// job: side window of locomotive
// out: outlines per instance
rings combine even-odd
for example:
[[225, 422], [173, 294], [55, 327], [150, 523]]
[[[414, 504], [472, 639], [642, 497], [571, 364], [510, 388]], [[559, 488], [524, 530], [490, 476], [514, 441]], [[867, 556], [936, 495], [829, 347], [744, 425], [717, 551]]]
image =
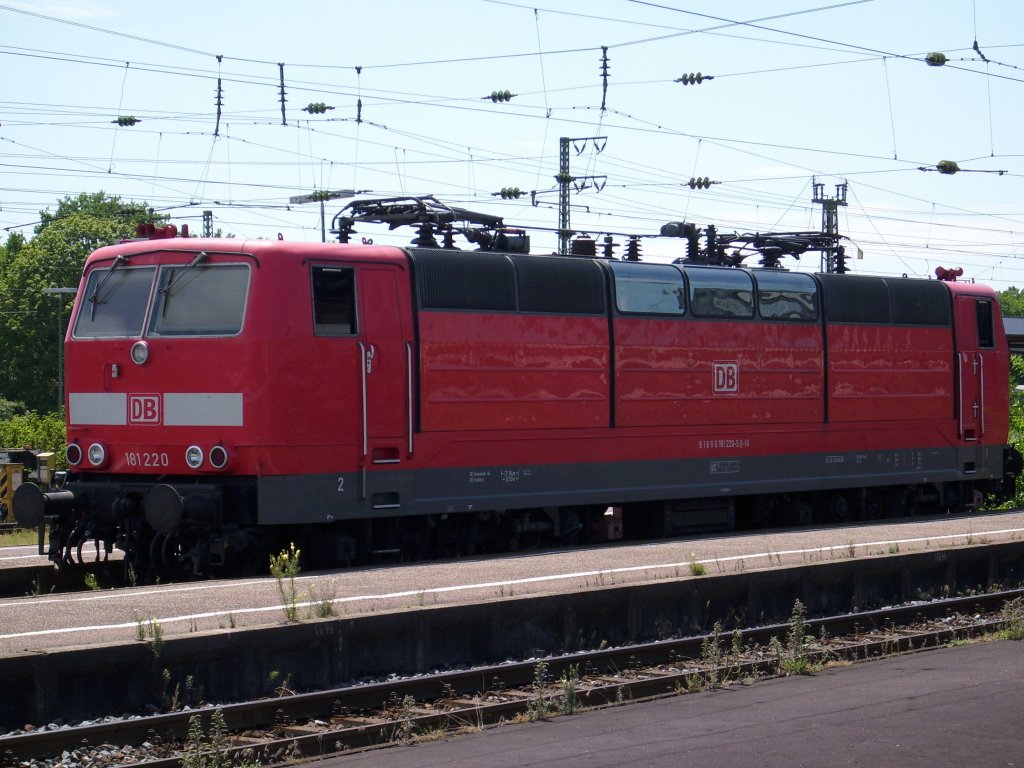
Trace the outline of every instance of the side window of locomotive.
[[754, 272], [757, 285], [758, 307], [760, 318], [774, 320], [812, 321], [818, 318], [818, 303], [816, 283], [812, 277], [806, 274], [764, 270]]
[[617, 309], [622, 313], [681, 316], [686, 313], [686, 292], [682, 274], [676, 267], [670, 265], [640, 264], [631, 264], [623, 262], [616, 262], [611, 264], [615, 279], [615, 297]]
[[77, 338], [137, 338], [141, 336], [155, 271], [153, 267], [134, 268], [115, 264], [112, 268], [91, 270], [86, 284], [84, 295], [79, 298], [80, 305], [73, 335]]
[[245, 264], [185, 265], [161, 267], [150, 323], [149, 333], [154, 336], [229, 336], [238, 334], [242, 329], [249, 281], [249, 267]]
[[723, 267], [686, 267], [686, 273], [690, 288], [690, 304], [693, 314], [700, 317], [717, 318], [752, 318], [754, 314], [753, 285], [749, 273], [731, 268]]
[[312, 284], [314, 331], [317, 336], [352, 335], [357, 333], [356, 312], [355, 279], [354, 268], [315, 266], [311, 270]]
[[978, 339], [979, 347], [984, 348], [995, 348], [995, 339], [993, 323], [993, 308], [991, 301], [980, 300], [976, 302], [976, 310], [978, 333]]

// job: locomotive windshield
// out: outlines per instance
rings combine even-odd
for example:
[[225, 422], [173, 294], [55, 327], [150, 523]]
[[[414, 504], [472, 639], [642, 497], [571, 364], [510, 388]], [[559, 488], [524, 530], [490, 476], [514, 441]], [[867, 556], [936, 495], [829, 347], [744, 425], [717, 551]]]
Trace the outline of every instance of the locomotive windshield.
[[89, 274], [84, 294], [85, 298], [74, 328], [74, 338], [141, 338], [144, 331], [150, 336], [228, 336], [238, 334], [242, 329], [249, 279], [249, 267], [245, 264], [179, 265], [156, 267], [124, 267], [118, 262], [109, 269], [94, 269]]
[[239, 333], [242, 327], [248, 283], [249, 267], [243, 264], [223, 264], [190, 266], [162, 267], [149, 327], [149, 336], [204, 336], [233, 335]]
[[84, 294], [88, 303], [79, 313], [74, 333], [77, 338], [98, 338], [137, 337], [141, 335], [155, 271], [154, 267], [120, 267], [116, 264], [108, 269], [95, 269], [90, 273]]

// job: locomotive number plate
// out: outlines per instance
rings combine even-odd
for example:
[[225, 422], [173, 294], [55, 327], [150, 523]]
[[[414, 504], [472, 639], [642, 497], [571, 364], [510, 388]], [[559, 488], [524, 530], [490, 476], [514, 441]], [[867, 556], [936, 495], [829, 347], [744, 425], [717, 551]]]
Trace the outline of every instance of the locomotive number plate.
[[169, 466], [169, 455], [165, 452], [129, 451], [125, 453], [125, 461], [129, 467], [148, 468], [165, 468]]

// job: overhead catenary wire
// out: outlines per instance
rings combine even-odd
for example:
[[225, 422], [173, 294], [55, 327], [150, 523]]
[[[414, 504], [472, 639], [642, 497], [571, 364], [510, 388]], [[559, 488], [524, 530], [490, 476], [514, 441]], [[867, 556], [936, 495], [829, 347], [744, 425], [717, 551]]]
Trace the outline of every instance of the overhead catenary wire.
[[[389, 142], [380, 142], [388, 146], [388, 151], [392, 156], [391, 165], [393, 178], [396, 174], [401, 179], [400, 168], [420, 166], [426, 168], [430, 168], [430, 163], [439, 162], [457, 163], [462, 162], [469, 162], [471, 168], [475, 168], [483, 155], [487, 154], [486, 143], [478, 147], [472, 147], [469, 152], [464, 142], [456, 142], [460, 147], [461, 158], [455, 157], [431, 159], [423, 158], [422, 152], [424, 145], [415, 146], [414, 142], [421, 141], [404, 135], [400, 140]], [[756, 153], [767, 159], [776, 159], [785, 154], [792, 152], [818, 152], [824, 157], [831, 158], [828, 170], [834, 173], [847, 172], [836, 166], [845, 163], [840, 159], [842, 155], [836, 153], [824, 141], [822, 147], [817, 148], [783, 145], [769, 141], [755, 144], [763, 151]], [[678, 136], [688, 138], [695, 143], [708, 146], [716, 145], [720, 148], [730, 148], [734, 152], [737, 147], [750, 146], [737, 143], [749, 138], [749, 134], [736, 136], [736, 140], [724, 137], [704, 136], [705, 131], [699, 131], [688, 134], [683, 133], [668, 125], [668, 130], [662, 131], [649, 131], [654, 135]], [[556, 112], [548, 114], [549, 110], [556, 109], [547, 100], [549, 96], [549, 90], [546, 82], [543, 87], [536, 92], [544, 95], [544, 104], [534, 109], [519, 109], [518, 113], [505, 116], [518, 120], [527, 120], [541, 118], [545, 120], [545, 134], [554, 121], [560, 120], [563, 116]], [[794, 172], [793, 179], [806, 179], [808, 172], [818, 172], [822, 170], [819, 166], [824, 160], [820, 161], [810, 160], [810, 156], [804, 156], [805, 161], [791, 164]], [[211, 153], [206, 157], [205, 174], [208, 179], [212, 168], [223, 167], [229, 171], [238, 167], [236, 163], [219, 159], [215, 161], [214, 157], [215, 153]], [[390, 106], [397, 107], [409, 106], [424, 107], [428, 99], [416, 96], [406, 97], [399, 96], [390, 101]], [[743, 199], [756, 204], [760, 203], [769, 206], [775, 204], [763, 190], [759, 193], [755, 189], [748, 198], [737, 194], [736, 200]], [[158, 141], [174, 141], [177, 133], [173, 127], [165, 133], [162, 126], [152, 126], [160, 129], [149, 133]], [[357, 169], [370, 168], [381, 161], [367, 157], [357, 157], [356, 162], [352, 164], [353, 172]], [[614, 128], [618, 130], [639, 130], [638, 126], [611, 125], [622, 121], [604, 121], [601, 127]], [[151, 186], [150, 193], [154, 193], [153, 189], [159, 180], [156, 171], [146, 174]], [[309, 131], [307, 135], [311, 140], [312, 130], [318, 130], [326, 124], [318, 121], [316, 127], [308, 123], [301, 129]], [[637, 177], [634, 185], [625, 187], [625, 189], [641, 189], [645, 183], [642, 174]], [[229, 202], [241, 203], [243, 197], [248, 197], [246, 191], [237, 196], [230, 194], [226, 196]], [[542, 153], [535, 154], [534, 169], [543, 167], [544, 157]], [[429, 171], [420, 175], [421, 182], [429, 185], [434, 174]], [[876, 173], [897, 173], [904, 169], [891, 167], [887, 169], [882, 168], [871, 172]], [[567, 120], [564, 125], [593, 125], [592, 121], [583, 120], [577, 121]], [[461, 109], [467, 105], [452, 101], [443, 108], [450, 108]], [[263, 142], [271, 151], [280, 152], [280, 147], [274, 146], [274, 141]], [[96, 130], [117, 130], [99, 125], [101, 120], [97, 119]], [[723, 190], [719, 190], [722, 199], [729, 199], [733, 193], [727, 193]], [[393, 127], [387, 131], [391, 136], [402, 136]], [[494, 157], [495, 164], [515, 162]], [[312, 150], [306, 155], [305, 162], [313, 163]], [[237, 125], [238, 116], [241, 112], [230, 115], [233, 123]], [[330, 131], [333, 136], [343, 136], [344, 130]], [[145, 137], [146, 133], [133, 130], [133, 135]], [[400, 167], [396, 159], [401, 152], [402, 162]], [[273, 86], [272, 82], [265, 81], [260, 84], [266, 86]], [[271, 115], [266, 115], [266, 125], [271, 123]], [[258, 132], [249, 131], [249, 137], [258, 136]], [[987, 211], [978, 211], [977, 215], [983, 216], [987, 215]], [[879, 161], [893, 158], [882, 158], [880, 154], [875, 156]], [[451, 96], [440, 96], [441, 99], [451, 99], [456, 98]], [[202, 133], [192, 131], [189, 135], [198, 136]], [[169, 120], [180, 119], [169, 115], [165, 119]], [[852, 160], [858, 153], [851, 153], [848, 155]], [[543, 52], [538, 40], [538, 54]], [[404, 187], [404, 181], [400, 180], [397, 186]], [[605, 164], [610, 162], [610, 157], [601, 162]], [[550, 93], [554, 93], [560, 89], [551, 88]], [[124, 161], [120, 158], [115, 158], [118, 164]], [[360, 135], [361, 140], [366, 140], [368, 136]], [[620, 83], [616, 80], [616, 89], [620, 88]], [[289, 71], [294, 67], [299, 66], [289, 64]], [[642, 209], [643, 206], [634, 204], [634, 207]], [[341, 166], [345, 165], [345, 159], [341, 159]], [[123, 176], [126, 180], [130, 178], [131, 174]], [[188, 199], [191, 195], [184, 195], [183, 199]], [[659, 206], [650, 205], [651, 210]], [[258, 80], [254, 80], [251, 84], [257, 84]], [[289, 86], [291, 89], [291, 78], [289, 78]], [[440, 138], [439, 136], [421, 138]], [[866, 155], [870, 157], [870, 153], [859, 153]], [[416, 157], [407, 157], [412, 153]], [[148, 117], [146, 126], [150, 125]], [[256, 143], [247, 145], [255, 147]], [[488, 56], [481, 60], [489, 60]], [[623, 164], [624, 170], [628, 165]], [[116, 178], [123, 178], [119, 174]], [[360, 116], [357, 111], [356, 118]], [[419, 183], [414, 180], [412, 184]], [[348, 89], [350, 94], [353, 89]], [[254, 114], [254, 119], [259, 119]], [[344, 139], [349, 141], [349, 136]], [[357, 89], [357, 93], [362, 89]]]

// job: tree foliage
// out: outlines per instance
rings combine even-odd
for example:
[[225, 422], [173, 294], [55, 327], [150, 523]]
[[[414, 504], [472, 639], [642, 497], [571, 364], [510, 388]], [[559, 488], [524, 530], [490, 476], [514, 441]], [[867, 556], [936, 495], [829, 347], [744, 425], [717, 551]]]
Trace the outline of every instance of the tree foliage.
[[28, 409], [24, 404], [0, 398], [0, 422], [4, 422], [9, 420], [16, 416], [28, 413]]
[[998, 293], [998, 298], [1001, 310], [1003, 315], [1009, 317], [1024, 317], [1024, 292], [1014, 286]]
[[66, 443], [66, 430], [64, 421], [59, 413], [50, 413], [41, 415], [34, 413], [18, 414], [6, 420], [0, 420], [0, 448], [28, 448], [54, 452], [58, 458], [58, 466], [66, 466], [64, 447]]
[[162, 223], [167, 217], [152, 215], [145, 203], [124, 202], [118, 197], [99, 192], [60, 199], [55, 212], [42, 211], [33, 239], [10, 236], [0, 255], [0, 398], [25, 404], [31, 410], [42, 412], [59, 410], [62, 399], [58, 389], [58, 369], [61, 340], [59, 333], [66, 327], [72, 298], [69, 294], [44, 294], [46, 288], [78, 286], [85, 259], [96, 248], [133, 237], [137, 223], [147, 222]]
[[126, 239], [134, 236], [137, 225], [141, 223], [161, 224], [168, 218], [164, 215], [153, 213], [145, 202], [124, 201], [118, 196], [111, 196], [101, 191], [96, 193], [82, 193], [75, 197], [67, 196], [58, 201], [56, 211], [52, 213], [48, 210], [40, 211], [40, 220], [35, 229], [36, 236], [42, 233], [48, 228], [68, 218], [79, 214], [108, 221], [115, 226], [119, 234], [118, 239]]

